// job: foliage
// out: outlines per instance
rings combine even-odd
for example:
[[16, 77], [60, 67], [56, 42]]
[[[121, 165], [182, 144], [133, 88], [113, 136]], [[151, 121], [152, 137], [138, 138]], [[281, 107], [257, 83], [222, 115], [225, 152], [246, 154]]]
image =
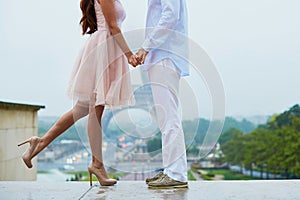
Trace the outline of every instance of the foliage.
[[243, 142], [244, 135], [235, 135], [232, 139], [226, 142], [225, 144], [221, 145], [221, 149], [222, 151], [225, 155], [225, 160], [230, 163], [235, 164], [240, 164], [241, 160], [244, 160], [245, 152]]
[[227, 130], [222, 133], [218, 141], [220, 145], [222, 145], [226, 143], [228, 141], [235, 137], [243, 135], [243, 134], [239, 129], [233, 128], [231, 128]]
[[206, 174], [202, 174], [201, 176], [203, 179], [209, 181], [214, 179]]
[[[200, 118], [201, 119], [187, 120], [182, 121], [182, 125], [185, 135], [185, 139], [188, 145], [201, 145], [203, 142], [209, 126], [210, 125], [210, 121], [206, 119]], [[226, 117], [223, 131], [226, 131], [232, 128], [238, 129], [245, 133], [249, 132], [255, 128], [255, 125], [250, 122], [246, 120], [239, 121], [231, 117]], [[57, 140], [80, 140], [78, 133], [86, 133], [87, 131], [86, 126], [83, 124], [77, 123], [75, 129], [75, 125], [71, 127], [62, 134]], [[41, 136], [45, 134], [58, 119], [58, 117], [47, 117], [43, 116], [38, 119], [39, 126], [38, 127], [38, 135]], [[118, 127], [114, 127], [107, 130], [108, 132], [104, 136], [113, 141], [119, 137], [123, 133]], [[155, 141], [157, 142], [156, 146], [159, 146], [160, 141], [156, 139]], [[155, 144], [150, 144], [153, 145]]]
[[209, 168], [207, 176], [209, 174], [219, 175], [223, 175], [224, 176], [224, 180], [251, 180], [254, 179], [250, 177], [239, 173], [233, 172], [229, 170], [224, 169], [220, 169], [210, 170]]
[[245, 119], [241, 120], [242, 121], [237, 121], [237, 120], [231, 117], [226, 117], [225, 119], [224, 126], [223, 130], [225, 131], [230, 129], [233, 128], [237, 129], [244, 133], [248, 133], [255, 129], [256, 127], [253, 123]]
[[[187, 120], [183, 121], [182, 124], [183, 129], [185, 134], [185, 137], [186, 141], [191, 141], [192, 139], [194, 143], [199, 145], [203, 144], [203, 142], [211, 122], [206, 119], [200, 118], [201, 119]], [[244, 118], [241, 122], [231, 117], [226, 117], [224, 123], [223, 133], [224, 132], [233, 129], [239, 130], [239, 132], [247, 133], [250, 132], [256, 128], [256, 125], [245, 119]], [[218, 123], [216, 122], [212, 122], [213, 123]]]
[[190, 170], [189, 169], [187, 173], [188, 177], [188, 180], [193, 181], [197, 180], [196, 179]]
[[154, 152], [161, 149], [162, 147], [162, 142], [160, 137], [156, 137], [150, 140], [148, 140], [147, 145], [147, 151], [150, 152]]
[[215, 177], [215, 174], [211, 172], [208, 172], [206, 175], [210, 177]]
[[275, 115], [273, 119], [269, 121], [268, 126], [269, 124], [269, 128], [273, 130], [276, 129], [281, 128], [285, 126], [290, 126], [292, 124], [293, 118], [300, 118], [300, 107], [299, 105], [295, 105], [288, 110], [279, 115]]
[[198, 146], [191, 146], [187, 148], [186, 151], [188, 155], [199, 155], [200, 150], [198, 150], [200, 149], [196, 147]]
[[297, 105], [279, 115], [274, 115], [265, 126], [259, 127], [248, 134], [244, 135], [235, 130], [228, 131], [220, 138], [221, 148], [225, 156], [225, 160], [230, 163], [242, 165], [250, 170], [254, 167], [259, 168], [266, 168], [266, 171], [275, 171], [273, 172], [281, 171], [285, 172], [286, 178], [288, 178], [290, 174], [300, 176], [300, 107]]
[[43, 170], [40, 170], [36, 172], [39, 174], [49, 174], [51, 172]]

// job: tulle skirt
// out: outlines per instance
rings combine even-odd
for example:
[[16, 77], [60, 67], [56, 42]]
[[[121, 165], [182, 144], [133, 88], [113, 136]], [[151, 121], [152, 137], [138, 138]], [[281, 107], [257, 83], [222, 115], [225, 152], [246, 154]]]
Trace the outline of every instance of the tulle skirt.
[[108, 30], [99, 30], [91, 35], [79, 53], [78, 57], [77, 57], [73, 71], [71, 75], [68, 87], [68, 96], [73, 100], [96, 105], [107, 105], [112, 108], [134, 105], [135, 101], [131, 84], [129, 68], [126, 57], [116, 42], [110, 34]]

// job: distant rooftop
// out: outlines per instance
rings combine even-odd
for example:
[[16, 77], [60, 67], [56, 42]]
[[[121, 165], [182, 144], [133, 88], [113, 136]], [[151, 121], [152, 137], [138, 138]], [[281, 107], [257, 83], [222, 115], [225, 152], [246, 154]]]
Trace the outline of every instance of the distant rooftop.
[[35, 105], [22, 103], [8, 102], [4, 101], [0, 101], [0, 108], [5, 109], [19, 109], [32, 110], [36, 110], [43, 109], [46, 107], [43, 105]]
[[300, 199], [300, 180], [271, 180], [267, 181], [263, 180], [255, 181], [250, 181], [190, 181], [188, 189], [148, 189], [147, 185], [141, 181], [119, 181], [116, 186], [107, 187], [103, 187], [98, 184], [90, 188], [88, 182], [0, 182], [0, 197], [5, 200], [20, 199], [66, 200], [70, 199], [95, 200], [118, 200], [122, 199], [131, 200], [149, 200], [147, 199], [156, 200], [227, 200], [275, 200]]

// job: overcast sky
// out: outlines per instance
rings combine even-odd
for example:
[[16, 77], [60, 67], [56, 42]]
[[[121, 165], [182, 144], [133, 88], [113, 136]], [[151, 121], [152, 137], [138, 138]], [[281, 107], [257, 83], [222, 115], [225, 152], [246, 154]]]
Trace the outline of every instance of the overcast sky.
[[[299, 90], [300, 82], [300, 0], [254, 0], [248, 1], [234, 0], [220, 1], [187, 0], [189, 13], [189, 37], [203, 47], [214, 62], [223, 80], [226, 96], [226, 114], [231, 116], [268, 115], [281, 112], [300, 102], [300, 94]], [[79, 7], [79, 0], [54, 0], [50, 1], [34, 0], [22, 1], [18, 0], [0, 1], [0, 100], [46, 105], [46, 109], [40, 112], [41, 115], [60, 115], [72, 107], [72, 102], [66, 97], [66, 90], [70, 74], [77, 54], [87, 37], [81, 37], [81, 28], [78, 24], [81, 14]], [[122, 0], [127, 16], [123, 26], [123, 32], [144, 27], [147, 2], [146, 0]], [[201, 116], [208, 116], [211, 109], [205, 109], [209, 104], [204, 96], [203, 99], [198, 99], [202, 104]], [[188, 109], [184, 115], [189, 116]]]

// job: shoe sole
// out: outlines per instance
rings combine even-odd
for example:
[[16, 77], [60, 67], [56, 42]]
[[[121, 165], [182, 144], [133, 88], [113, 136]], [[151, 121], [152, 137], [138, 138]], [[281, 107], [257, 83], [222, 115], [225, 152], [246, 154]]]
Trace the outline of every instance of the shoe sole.
[[148, 185], [148, 188], [155, 189], [165, 189], [180, 188], [188, 188], [188, 184], [184, 184], [186, 185], [181, 185], [167, 186], [154, 186]]

